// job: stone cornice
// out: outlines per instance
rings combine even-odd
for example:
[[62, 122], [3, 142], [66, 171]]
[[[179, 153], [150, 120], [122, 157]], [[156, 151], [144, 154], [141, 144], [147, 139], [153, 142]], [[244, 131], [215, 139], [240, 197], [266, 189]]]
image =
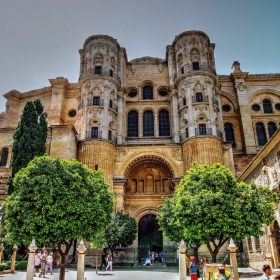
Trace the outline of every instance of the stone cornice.
[[175, 36], [175, 38], [172, 43], [173, 47], [181, 37], [188, 35], [203, 35], [201, 36], [205, 37], [209, 44], [210, 44], [210, 40], [207, 34], [202, 31], [194, 30], [189, 30], [191, 31], [186, 31], [179, 34], [180, 35]]
[[57, 87], [62, 86], [66, 88], [67, 89], [69, 85], [68, 79], [63, 77], [58, 77], [55, 79], [49, 79], [49, 81], [53, 87]]
[[230, 76], [233, 81], [237, 79], [243, 79], [245, 80], [249, 73], [250, 72], [234, 72], [233, 74], [232, 72]]
[[120, 46], [116, 39], [112, 38], [111, 36], [105, 35], [99, 34], [101, 35], [93, 35], [87, 38], [84, 43], [83, 46], [84, 49], [88, 43], [89, 44], [92, 40], [97, 39], [104, 39], [111, 42], [116, 45], [119, 50], [120, 48]]
[[163, 59], [155, 57], [145, 56], [146, 57], [137, 58], [130, 61], [128, 62], [131, 64], [152, 64], [157, 65], [159, 63], [163, 63], [167, 62]]
[[69, 130], [73, 131], [74, 135], [76, 136], [78, 134], [74, 126], [72, 125], [52, 125], [49, 127], [53, 130]]

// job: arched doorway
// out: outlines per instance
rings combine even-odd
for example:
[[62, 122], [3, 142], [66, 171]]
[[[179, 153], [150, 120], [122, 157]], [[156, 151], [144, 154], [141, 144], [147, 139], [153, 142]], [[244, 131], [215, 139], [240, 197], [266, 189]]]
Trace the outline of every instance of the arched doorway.
[[159, 226], [155, 215], [151, 214], [147, 214], [140, 219], [138, 226], [138, 254], [139, 260], [140, 262], [142, 258], [147, 258], [147, 252], [150, 251], [159, 252], [163, 250], [163, 238], [162, 233], [159, 229]]

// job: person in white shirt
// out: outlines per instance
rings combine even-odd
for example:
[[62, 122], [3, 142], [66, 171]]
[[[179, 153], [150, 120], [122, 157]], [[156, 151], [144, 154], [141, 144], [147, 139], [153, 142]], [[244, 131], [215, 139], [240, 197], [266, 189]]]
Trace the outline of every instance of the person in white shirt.
[[53, 265], [53, 252], [50, 252], [47, 258], [46, 275], [49, 269], [50, 269], [51, 276], [53, 273], [52, 267]]

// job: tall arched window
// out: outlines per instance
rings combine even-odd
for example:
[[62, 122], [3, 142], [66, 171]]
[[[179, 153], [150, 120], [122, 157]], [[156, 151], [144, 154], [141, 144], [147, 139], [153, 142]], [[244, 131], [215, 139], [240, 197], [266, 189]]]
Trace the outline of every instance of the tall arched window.
[[153, 90], [152, 86], [144, 86], [143, 89], [143, 97], [144, 101], [146, 99], [153, 99]]
[[268, 128], [269, 138], [271, 138], [277, 129], [276, 124], [273, 122], [269, 122], [268, 124]]
[[153, 112], [148, 110], [149, 111], [145, 111], [143, 115], [143, 136], [154, 136], [154, 119]]
[[257, 123], [256, 126], [256, 130], [258, 141], [259, 146], [263, 146], [265, 145], [267, 141], [266, 136], [264, 125], [261, 123]]
[[8, 148], [3, 148], [2, 150], [1, 157], [0, 166], [3, 167], [7, 165], [8, 157]]
[[233, 126], [231, 123], [225, 123], [224, 126], [225, 134], [227, 143], [228, 142], [232, 142], [232, 147], [234, 147], [235, 149], [236, 146], [234, 133]]
[[263, 107], [264, 113], [273, 113], [271, 104], [269, 100], [263, 100]]
[[136, 111], [131, 111], [128, 113], [127, 124], [127, 137], [138, 137], [138, 112]]
[[163, 110], [159, 111], [159, 136], [170, 136], [170, 127], [169, 116], [169, 112], [166, 110]]

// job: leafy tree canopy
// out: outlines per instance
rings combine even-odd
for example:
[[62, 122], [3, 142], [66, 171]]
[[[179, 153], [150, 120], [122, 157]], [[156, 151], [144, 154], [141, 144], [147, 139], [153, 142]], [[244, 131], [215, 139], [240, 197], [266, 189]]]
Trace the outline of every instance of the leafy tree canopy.
[[274, 204], [276, 201], [276, 194], [266, 187], [256, 186], [252, 181], [251, 185], [236, 182], [233, 175], [229, 169], [220, 164], [215, 164], [211, 166], [194, 163], [193, 167], [188, 171], [186, 175], [181, 181], [178, 189], [174, 194], [172, 198], [166, 198], [157, 217], [164, 236], [176, 241], [184, 238], [187, 243], [196, 244], [206, 243], [213, 261], [215, 261], [220, 248], [231, 238], [238, 240], [245, 238], [247, 236], [258, 236], [263, 234], [261, 228], [263, 224], [270, 224], [274, 219]]
[[40, 156], [44, 155], [45, 151], [45, 146], [47, 135], [47, 124], [45, 116], [42, 112], [43, 112], [43, 107], [40, 100], [36, 100], [27, 102], [23, 110], [22, 116], [20, 121], [14, 133], [13, 138], [14, 139], [12, 149], [13, 156], [12, 157], [11, 168], [12, 170], [11, 175], [8, 181], [9, 190], [8, 191], [10, 195], [13, 191], [14, 187], [12, 183], [13, 179], [15, 175], [22, 167], [26, 167], [29, 162], [36, 156]]
[[138, 229], [136, 220], [128, 215], [129, 214], [124, 214], [121, 210], [121, 212], [112, 213], [112, 216], [111, 221], [109, 225], [106, 229], [105, 232], [105, 239], [108, 246], [113, 253], [114, 249], [118, 246], [126, 247], [132, 244], [136, 237], [136, 236]]
[[[111, 214], [113, 210], [113, 196], [112, 192], [108, 190], [108, 184], [106, 184], [100, 170], [94, 171], [75, 160], [70, 161], [51, 158], [47, 156], [37, 157], [30, 162], [26, 168], [22, 168], [16, 175], [13, 182], [15, 188], [13, 193], [7, 198], [4, 204], [6, 213], [5, 218], [5, 222], [9, 237], [12, 243], [19, 244], [22, 242], [29, 245], [33, 237], [38, 245], [45, 245], [57, 243], [59, 252], [62, 258], [61, 262], [63, 264], [74, 239], [89, 238], [105, 230], [105, 227], [111, 222]], [[62, 279], [65, 272], [65, 266], [61, 265]], [[66, 251], [62, 252], [61, 244], [66, 244]]]

